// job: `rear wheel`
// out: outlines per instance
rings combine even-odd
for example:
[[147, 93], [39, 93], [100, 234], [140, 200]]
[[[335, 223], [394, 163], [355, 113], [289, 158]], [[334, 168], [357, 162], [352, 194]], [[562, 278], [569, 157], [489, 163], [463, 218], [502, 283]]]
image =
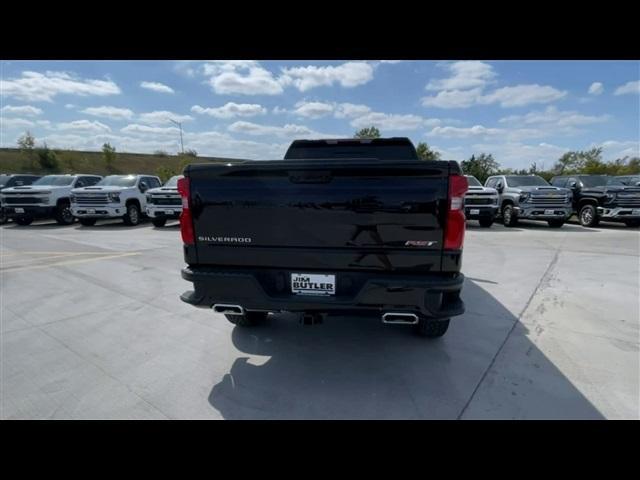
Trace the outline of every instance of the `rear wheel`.
[[481, 227], [487, 228], [491, 227], [494, 222], [494, 219], [492, 218], [482, 218], [478, 220]]
[[137, 226], [140, 222], [140, 209], [136, 203], [131, 203], [126, 207], [127, 211], [124, 217], [124, 224], [131, 226]]
[[599, 224], [599, 219], [597, 215], [597, 211], [595, 206], [589, 204], [584, 206], [580, 209], [579, 216], [579, 221], [582, 226], [587, 227], [595, 227]]
[[74, 221], [74, 217], [71, 211], [69, 203], [60, 203], [56, 208], [54, 217], [57, 223], [61, 225], [71, 225]]
[[242, 327], [250, 327], [258, 325], [264, 322], [268, 316], [268, 312], [253, 312], [245, 311], [244, 315], [232, 315], [224, 314], [227, 320], [235, 325]]
[[3, 224], [5, 224], [8, 220], [7, 216], [3, 213], [0, 213], [0, 225]]
[[565, 221], [563, 220], [549, 220], [548, 223], [549, 227], [554, 228], [560, 228], [564, 225]]
[[14, 220], [18, 225], [25, 226], [29, 225], [33, 222], [33, 218], [31, 217], [18, 217]]
[[440, 319], [436, 320], [425, 317], [420, 317], [418, 324], [415, 325], [415, 332], [420, 336], [428, 338], [437, 338], [443, 336], [447, 331], [450, 323], [450, 319]]
[[502, 214], [503, 223], [505, 227], [513, 227], [517, 225], [517, 217], [513, 207], [511, 204], [508, 204], [503, 207]]
[[93, 218], [80, 218], [79, 221], [83, 226], [92, 226], [96, 224], [97, 219]]
[[624, 222], [627, 227], [634, 228], [640, 227], [640, 220], [628, 220]]
[[167, 220], [163, 217], [157, 217], [152, 219], [152, 222], [155, 227], [161, 227], [165, 226]]

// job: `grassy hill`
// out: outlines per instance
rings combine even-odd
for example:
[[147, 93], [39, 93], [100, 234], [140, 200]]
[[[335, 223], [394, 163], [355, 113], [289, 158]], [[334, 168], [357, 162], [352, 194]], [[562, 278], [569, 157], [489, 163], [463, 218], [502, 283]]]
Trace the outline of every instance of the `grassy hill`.
[[29, 157], [18, 149], [8, 148], [0, 148], [0, 173], [27, 173], [40, 174], [63, 173], [82, 173], [102, 175], [136, 173], [157, 175], [161, 177], [164, 182], [168, 177], [181, 173], [185, 165], [191, 163], [222, 162], [237, 162], [237, 159], [206, 157], [199, 157], [129, 153], [122, 153], [118, 152], [112, 165], [108, 165], [101, 152], [62, 150], [54, 150], [59, 166], [56, 170], [47, 170], [42, 168], [35, 153]]

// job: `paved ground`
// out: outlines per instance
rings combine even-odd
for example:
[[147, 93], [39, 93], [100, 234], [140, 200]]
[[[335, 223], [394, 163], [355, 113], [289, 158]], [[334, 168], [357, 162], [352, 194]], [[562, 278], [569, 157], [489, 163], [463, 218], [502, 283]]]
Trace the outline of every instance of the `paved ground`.
[[267, 325], [251, 330], [234, 329], [222, 316], [185, 306], [177, 297], [191, 285], [181, 279], [182, 256], [178, 228], [155, 229], [148, 224], [133, 228], [108, 223], [91, 228], [40, 223], [25, 228], [7, 224], [0, 229], [1, 309], [1, 418], [221, 418], [234, 419], [309, 418], [640, 418], [639, 361], [640, 231], [611, 225], [589, 230], [573, 224], [556, 231], [535, 223], [510, 230], [498, 225], [488, 230], [469, 225], [464, 261], [466, 314], [456, 319], [445, 337], [434, 342], [412, 336], [406, 327], [382, 325], [379, 321], [340, 317], [328, 319], [324, 325], [303, 328], [291, 316], [274, 316]]

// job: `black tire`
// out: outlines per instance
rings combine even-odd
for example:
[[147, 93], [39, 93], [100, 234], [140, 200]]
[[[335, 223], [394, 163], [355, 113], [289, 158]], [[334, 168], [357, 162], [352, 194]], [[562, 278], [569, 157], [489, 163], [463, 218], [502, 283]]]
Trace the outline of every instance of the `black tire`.
[[61, 202], [56, 208], [55, 212], [54, 217], [57, 223], [61, 225], [70, 225], [74, 222], [75, 218], [71, 212], [70, 208], [70, 204], [67, 202]]
[[152, 222], [154, 226], [159, 228], [165, 226], [167, 219], [163, 217], [157, 217], [152, 219]]
[[479, 221], [480, 226], [484, 228], [490, 228], [494, 222], [494, 219], [492, 218], [480, 218]]
[[565, 221], [563, 220], [548, 220], [548, 223], [549, 227], [554, 228], [560, 228], [564, 225]]
[[8, 218], [4, 213], [0, 213], [0, 225], [7, 223], [8, 219]]
[[517, 225], [518, 221], [516, 214], [513, 209], [513, 205], [507, 203], [502, 210], [502, 215], [503, 223], [505, 227], [513, 227]]
[[139, 206], [135, 203], [130, 203], [126, 206], [127, 212], [123, 218], [125, 224], [129, 226], [135, 226], [139, 224], [141, 220], [141, 215]]
[[596, 227], [599, 223], [599, 219], [597, 214], [597, 210], [595, 206], [590, 204], [587, 204], [582, 207], [579, 212], [578, 219], [581, 225], [585, 227]]
[[424, 317], [420, 317], [418, 324], [415, 325], [415, 333], [420, 336], [428, 338], [438, 338], [443, 336], [447, 331], [450, 323], [450, 319], [442, 319], [436, 320]]
[[15, 223], [16, 223], [21, 226], [26, 226], [30, 225], [33, 221], [34, 219], [31, 217], [17, 217], [14, 219]]
[[640, 220], [628, 220], [624, 222], [627, 227], [632, 228], [636, 228], [640, 227]]
[[93, 218], [80, 218], [79, 221], [81, 225], [86, 226], [92, 226], [96, 224], [97, 219]]
[[268, 312], [253, 312], [245, 311], [245, 315], [232, 315], [224, 314], [228, 321], [235, 325], [242, 327], [250, 327], [258, 325], [264, 322], [267, 318]]

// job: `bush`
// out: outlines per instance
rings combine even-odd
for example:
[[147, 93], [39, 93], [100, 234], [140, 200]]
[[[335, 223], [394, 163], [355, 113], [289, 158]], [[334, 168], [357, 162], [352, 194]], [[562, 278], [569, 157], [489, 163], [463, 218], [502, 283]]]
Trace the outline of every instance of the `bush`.
[[59, 162], [55, 152], [49, 149], [46, 144], [37, 150], [37, 155], [40, 166], [45, 171], [54, 173], [59, 170]]

